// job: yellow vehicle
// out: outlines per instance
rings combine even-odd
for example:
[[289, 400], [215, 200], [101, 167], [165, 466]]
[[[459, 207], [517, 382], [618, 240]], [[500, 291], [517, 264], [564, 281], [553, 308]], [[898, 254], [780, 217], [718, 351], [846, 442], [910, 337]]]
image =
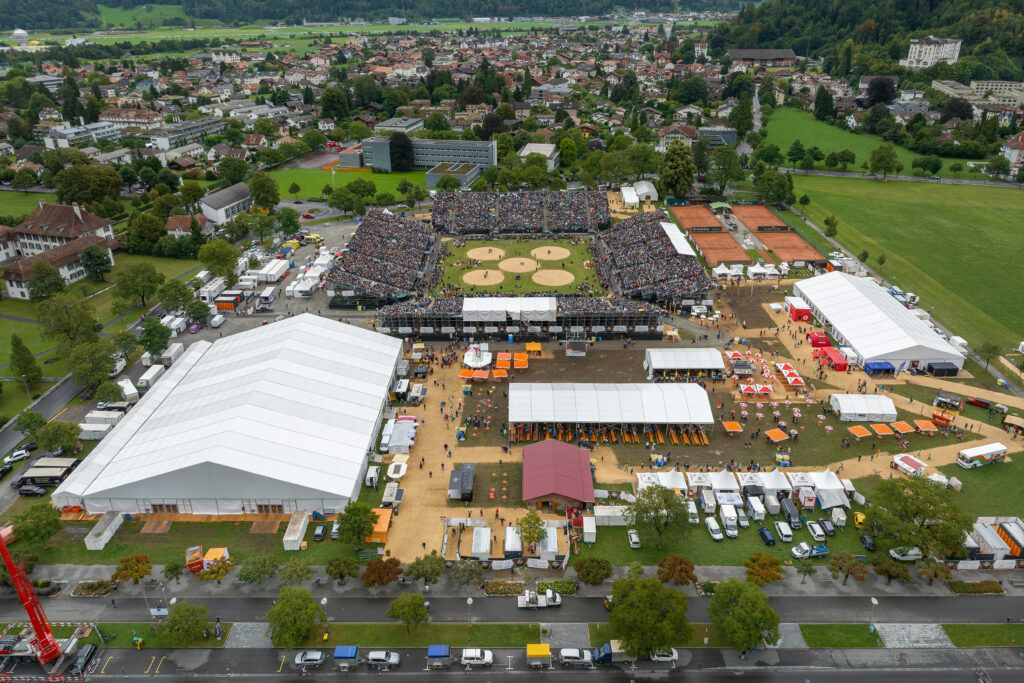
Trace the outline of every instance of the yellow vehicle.
[[324, 241], [322, 237], [318, 234], [311, 234], [303, 237], [303, 244], [319, 244]]
[[859, 529], [864, 528], [866, 519], [866, 515], [861, 512], [855, 512], [853, 516], [854, 526]]

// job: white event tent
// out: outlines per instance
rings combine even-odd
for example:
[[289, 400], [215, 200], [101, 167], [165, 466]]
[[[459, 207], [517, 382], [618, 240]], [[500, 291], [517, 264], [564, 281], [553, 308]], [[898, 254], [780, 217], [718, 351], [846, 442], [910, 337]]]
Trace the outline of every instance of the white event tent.
[[830, 399], [830, 405], [838, 414], [841, 421], [852, 422], [858, 421], [875, 422], [891, 422], [897, 420], [897, 411], [893, 401], [889, 397], [870, 394], [831, 394]]
[[524, 383], [509, 384], [509, 422], [513, 424], [533, 423], [691, 425], [711, 425], [715, 422], [707, 391], [695, 384], [644, 384]]
[[652, 348], [646, 350], [643, 367], [650, 372], [668, 370], [725, 370], [724, 360], [720, 351], [713, 348]]

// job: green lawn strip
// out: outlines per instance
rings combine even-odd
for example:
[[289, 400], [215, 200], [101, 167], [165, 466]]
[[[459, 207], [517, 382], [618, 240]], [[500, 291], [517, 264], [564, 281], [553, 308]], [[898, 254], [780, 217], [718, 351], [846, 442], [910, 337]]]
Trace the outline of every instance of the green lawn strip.
[[809, 648], [881, 648], [886, 647], [879, 635], [870, 633], [868, 624], [800, 624], [799, 628]]
[[[673, 644], [674, 647], [696, 648], [700, 647], [719, 648], [729, 648], [731, 645], [723, 632], [715, 626], [705, 623], [691, 623], [691, 637], [687, 642]], [[591, 647], [597, 647], [617, 638], [608, 623], [588, 623]], [[646, 657], [646, 653], [640, 653], [641, 658]]]
[[800, 236], [825, 257], [835, 249], [827, 240], [824, 236], [806, 224], [801, 218], [791, 211], [786, 210], [782, 211], [774, 210], [773, 212], [791, 227]]
[[[465, 292], [533, 293], [538, 292], [578, 293], [581, 284], [588, 284], [595, 289], [600, 287], [595, 271], [584, 267], [584, 262], [592, 257], [588, 245], [580, 243], [574, 245], [567, 240], [552, 240], [538, 239], [519, 242], [499, 240], [470, 240], [462, 248], [448, 242], [448, 254], [444, 261], [444, 270], [437, 291], [450, 287], [459, 287]], [[532, 272], [522, 273], [504, 273], [504, 279], [500, 285], [467, 285], [462, 278], [468, 272], [479, 269], [497, 270], [501, 260], [515, 258], [533, 258], [531, 254], [533, 249], [546, 246], [556, 246], [568, 249], [572, 254], [565, 260], [538, 260], [541, 269], [563, 270], [562, 263], [566, 264], [564, 270], [574, 275], [574, 281], [567, 285], [555, 287], [535, 284], [531, 278]], [[504, 250], [503, 259], [484, 261], [478, 266], [470, 262], [466, 255], [468, 251], [479, 248], [495, 248]]]
[[0, 190], [0, 214], [17, 216], [30, 213], [37, 208], [40, 201], [48, 203], [56, 203], [58, 196], [54, 193], [39, 193], [33, 192], [29, 193], [17, 191]]
[[[792, 141], [799, 139], [806, 149], [816, 145], [826, 154], [848, 149], [856, 154], [856, 162], [846, 170], [851, 171], [863, 171], [861, 163], [868, 161], [871, 151], [884, 142], [877, 136], [856, 133], [816, 120], [812, 114], [795, 109], [778, 108], [766, 120], [764, 132], [766, 143], [778, 145], [784, 156]], [[915, 175], [911, 164], [914, 158], [925, 155], [915, 153], [904, 147], [894, 146], [900, 163], [905, 167], [900, 174]], [[965, 167], [963, 175], [968, 176], [965, 159], [942, 158], [944, 163], [939, 176], [952, 177], [949, 166], [958, 162]], [[818, 169], [826, 169], [823, 159], [815, 164]]]
[[[1024, 501], [1020, 494], [1020, 483], [1024, 478], [1024, 452], [1019, 452], [1009, 455], [1009, 462], [995, 463], [983, 467], [966, 470], [955, 464], [946, 465], [938, 468], [947, 477], [955, 476], [964, 483], [960, 493], [951, 492], [963, 510], [973, 517], [978, 516], [1024, 516]], [[1003, 443], [1014, 444], [1011, 440]]]
[[[324, 187], [332, 185], [332, 174], [328, 171], [317, 169], [277, 169], [268, 173], [277, 182], [282, 198], [286, 200], [293, 197], [287, 190], [293, 182], [298, 184], [301, 189], [297, 198], [319, 197]], [[350, 171], [338, 170], [333, 175], [334, 188], [339, 188], [355, 180], [366, 180], [374, 183], [377, 193], [388, 192], [394, 194], [397, 200], [401, 200], [396, 187], [403, 179], [425, 188], [425, 171], [418, 171], [383, 173], [376, 173], [361, 171]]]
[[[107, 622], [96, 625], [102, 632], [102, 639], [93, 628], [89, 635], [79, 640], [80, 645], [87, 643], [109, 647], [126, 648], [134, 648], [133, 637], [143, 638], [142, 648], [172, 648], [158, 633], [159, 624], [152, 622]], [[220, 638], [213, 637], [214, 621], [209, 624], [210, 637], [196, 642], [188, 646], [192, 648], [215, 648], [222, 647], [231, 628], [232, 623], [221, 623], [222, 634]], [[77, 628], [73, 626], [56, 626], [53, 634], [58, 638], [69, 638]]]
[[[839, 221], [837, 238], [853, 255], [868, 250], [870, 266], [877, 267], [888, 280], [921, 296], [921, 306], [974, 347], [989, 340], [1004, 348], [1013, 348], [1024, 336], [1024, 299], [1004, 296], [1006, 291], [1024, 291], [1024, 271], [1015, 266], [1024, 258], [1024, 243], [1019, 238], [1019, 226], [1024, 220], [1024, 194], [1012, 188], [897, 182], [817, 176], [793, 176], [797, 195], [806, 193], [812, 200], [805, 213], [819, 227], [828, 215], [836, 215]], [[887, 262], [879, 268], [876, 257], [884, 252]], [[999, 287], [992, 287], [992, 273], [999, 273]]]
[[961, 648], [984, 647], [1003, 647], [1016, 646], [1018, 638], [1024, 636], [1024, 628], [1017, 624], [998, 623], [992, 624], [974, 624], [941, 624], [943, 628], [955, 646]]
[[418, 648], [434, 644], [447, 644], [454, 648], [471, 647], [524, 647], [528, 644], [540, 642], [540, 628], [538, 624], [457, 623], [427, 623], [407, 629], [405, 625], [398, 623], [332, 623], [327, 626], [329, 636], [326, 642], [322, 638], [322, 630], [305, 644], [309, 647], [333, 647], [337, 645], [353, 645], [361, 647]]

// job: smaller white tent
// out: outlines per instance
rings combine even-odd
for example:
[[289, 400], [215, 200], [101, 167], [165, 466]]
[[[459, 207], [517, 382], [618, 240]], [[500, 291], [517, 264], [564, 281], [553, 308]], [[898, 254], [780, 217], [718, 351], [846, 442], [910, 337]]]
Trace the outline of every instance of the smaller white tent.
[[792, 487], [785, 475], [781, 470], [775, 469], [775, 470], [760, 472], [759, 475], [760, 482], [765, 491], [766, 495], [771, 495], [777, 497], [788, 497], [791, 493]]
[[830, 404], [837, 413], [842, 421], [879, 422], [891, 422], [897, 420], [897, 412], [893, 401], [888, 397], [876, 395], [848, 394], [832, 394], [830, 398]]
[[720, 351], [713, 348], [655, 348], [646, 350], [643, 367], [650, 372], [661, 370], [681, 370], [685, 371], [698, 370], [725, 370], [724, 360]]
[[710, 477], [710, 473], [704, 472], [687, 472], [687, 479], [691, 490], [696, 491], [702, 489], [710, 489], [712, 485]]
[[726, 470], [712, 472], [709, 475], [712, 489], [716, 492], [723, 491], [730, 491], [739, 492], [739, 485], [733, 473]]

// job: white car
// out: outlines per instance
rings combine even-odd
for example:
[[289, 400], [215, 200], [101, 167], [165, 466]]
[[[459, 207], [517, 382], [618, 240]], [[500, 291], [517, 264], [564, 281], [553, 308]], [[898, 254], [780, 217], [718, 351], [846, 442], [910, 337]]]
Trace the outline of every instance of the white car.
[[822, 527], [817, 522], [809, 521], [806, 526], [809, 533], [814, 541], [821, 542], [825, 541], [826, 537]]
[[29, 458], [31, 454], [31, 452], [22, 448], [17, 450], [4, 458], [3, 464], [8, 465]]
[[493, 654], [491, 650], [477, 649], [463, 649], [459, 663], [463, 666], [475, 666], [490, 667], [493, 663]]
[[374, 650], [367, 653], [366, 661], [369, 666], [380, 669], [395, 667], [400, 666], [400, 654], [396, 652], [388, 650]]
[[565, 648], [559, 651], [559, 661], [562, 666], [567, 667], [579, 667], [588, 668], [593, 667], [593, 656], [589, 649]]
[[793, 538], [791, 527], [786, 522], [776, 521], [774, 525], [777, 535], [780, 541], [788, 543], [792, 542]]
[[629, 529], [627, 533], [629, 547], [633, 549], [637, 549], [641, 548], [641, 544], [640, 539], [638, 533], [635, 529]]
[[710, 516], [705, 518], [705, 525], [713, 540], [717, 542], [724, 540], [724, 536], [720, 527], [716, 519]]
[[296, 654], [294, 662], [297, 667], [304, 668], [315, 668], [323, 665], [326, 660], [326, 655], [323, 651], [317, 650], [303, 650]]
[[650, 653], [650, 660], [654, 662], [662, 662], [675, 663], [678, 659], [678, 652], [674, 649], [670, 648], [668, 649]]
[[739, 528], [749, 528], [750, 524], [748, 519], [744, 511], [739, 507], [737, 507], [737, 520]]
[[915, 561], [923, 558], [923, 552], [917, 547], [909, 549], [902, 547], [890, 549], [889, 554], [891, 558], [897, 561], [906, 562]]

